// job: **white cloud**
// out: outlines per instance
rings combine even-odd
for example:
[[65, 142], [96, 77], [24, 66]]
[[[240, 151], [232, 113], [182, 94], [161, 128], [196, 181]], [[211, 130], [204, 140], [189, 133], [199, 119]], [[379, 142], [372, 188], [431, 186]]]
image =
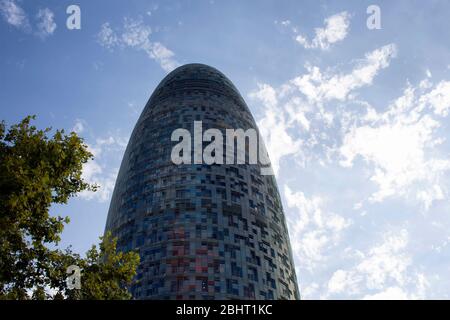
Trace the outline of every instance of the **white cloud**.
[[287, 124], [284, 115], [276, 111], [277, 103], [277, 98], [275, 89], [266, 84], [258, 84], [258, 90], [250, 93], [248, 97], [261, 101], [265, 108], [264, 118], [263, 118], [257, 123], [261, 134], [265, 142], [266, 148], [270, 157], [274, 173], [277, 175], [280, 167], [280, 159], [285, 156], [295, 154], [300, 151], [300, 142], [294, 140], [287, 131]]
[[125, 46], [137, 48], [147, 50], [150, 45], [150, 36], [152, 32], [150, 26], [143, 24], [142, 20], [136, 20], [125, 18], [124, 23], [124, 27], [123, 32], [121, 35], [122, 44]]
[[[31, 33], [32, 29], [33, 29], [26, 13], [14, 0], [0, 0], [0, 13], [5, 21], [18, 29], [27, 33]], [[43, 9], [39, 9], [35, 17], [36, 21], [36, 26], [37, 30], [31, 34], [33, 34], [43, 39], [53, 34], [57, 27], [54, 21], [54, 14], [48, 7]]]
[[149, 51], [147, 52], [149, 56], [150, 57], [156, 60], [165, 71], [168, 72], [172, 71], [174, 69], [179, 66], [179, 63], [175, 60], [173, 59], [174, 55], [174, 53], [159, 42], [156, 42], [152, 43]]
[[93, 192], [89, 191], [82, 191], [78, 196], [83, 199], [88, 200], [96, 200], [100, 202], [105, 202], [109, 201], [113, 191], [117, 174], [118, 173], [117, 169], [115, 170], [109, 170], [109, 172], [105, 172], [105, 168], [99, 162], [94, 159], [86, 163], [83, 167], [83, 171], [82, 178], [87, 182], [91, 184], [95, 184], [98, 186], [97, 191]]
[[114, 172], [111, 172], [109, 175], [101, 177], [102, 172], [97, 173], [100, 175], [93, 176], [93, 181], [90, 183], [95, 183], [98, 187], [97, 191], [93, 192], [83, 191], [79, 196], [86, 200], [96, 200], [100, 202], [107, 202], [110, 200], [112, 193], [114, 189], [115, 182], [118, 171]]
[[431, 108], [433, 112], [437, 115], [445, 117], [449, 114], [450, 106], [450, 81], [440, 81], [433, 90], [419, 98], [419, 104], [420, 110], [427, 106]]
[[382, 243], [372, 248], [356, 268], [356, 272], [364, 275], [365, 285], [370, 289], [383, 289], [388, 280], [392, 280], [400, 285], [404, 285], [406, 280], [405, 272], [411, 263], [411, 259], [408, 255], [404, 253], [409, 240], [409, 233], [404, 229], [397, 234], [385, 234]]
[[13, 0], [0, 0], [0, 11], [3, 18], [7, 23], [19, 29], [26, 30], [30, 28], [28, 18], [24, 10]]
[[99, 32], [97, 35], [98, 42], [104, 47], [111, 49], [115, 47], [119, 42], [118, 43], [119, 40], [115, 32], [113, 31], [108, 22], [104, 23], [103, 23]]
[[[83, 165], [82, 178], [87, 182], [91, 184], [95, 184], [99, 187], [96, 192], [86, 191], [81, 192], [78, 196], [83, 199], [88, 200], [95, 200], [101, 202], [109, 201], [113, 191], [118, 171], [119, 163], [114, 162], [121, 158], [120, 154], [124, 152], [128, 142], [128, 138], [115, 134], [104, 137], [100, 137], [93, 139], [88, 139], [86, 143], [89, 151], [92, 153], [94, 158]], [[87, 122], [81, 119], [77, 119], [72, 130], [73, 131], [79, 134], [86, 131], [88, 127]], [[91, 144], [89, 140], [95, 140]]]
[[304, 35], [299, 35], [294, 39], [307, 49], [314, 49], [319, 48], [323, 50], [329, 49], [331, 45], [340, 41], [344, 40], [348, 33], [350, 24], [350, 15], [344, 11], [337, 14], [333, 15], [329, 17], [324, 20], [324, 28], [315, 28], [315, 36], [310, 42]]
[[338, 294], [348, 297], [367, 299], [419, 299], [424, 297], [428, 286], [428, 282], [424, 275], [416, 271], [412, 262], [412, 258], [407, 252], [407, 247], [409, 243], [409, 233], [404, 229], [397, 233], [387, 232], [383, 235], [381, 243], [377, 244], [371, 248], [365, 253], [359, 252], [360, 260], [356, 265], [346, 270], [342, 269], [336, 270], [331, 277], [328, 282], [327, 288], [328, 292], [327, 296], [332, 297]]
[[155, 4], [150, 8], [152, 9], [147, 10], [146, 14], [149, 16], [153, 15], [152, 14], [152, 12], [157, 11], [159, 6], [156, 4]]
[[[268, 84], [258, 84], [257, 90], [250, 92], [249, 96], [252, 100], [260, 102], [263, 107], [262, 117], [259, 118], [258, 126], [266, 144], [274, 172], [278, 175], [282, 159], [291, 156], [295, 157], [299, 163], [304, 163], [308, 158], [310, 149], [316, 148], [320, 145], [325, 146], [324, 140], [328, 138], [324, 131], [320, 132], [320, 128], [324, 125], [328, 127], [332, 125], [335, 115], [325, 108], [325, 104], [334, 100], [345, 101], [354, 99], [354, 91], [364, 86], [369, 86], [380, 70], [387, 67], [396, 53], [396, 48], [394, 44], [389, 44], [366, 54], [349, 73], [345, 73], [329, 70], [321, 71], [319, 67], [306, 65], [307, 72], [294, 78], [276, 89]], [[300, 139], [299, 134], [307, 132], [309, 139]]]
[[265, 142], [266, 148], [270, 158], [275, 175], [277, 175], [279, 171], [281, 158], [290, 155], [296, 154], [300, 152], [301, 142], [296, 140], [291, 137], [287, 130], [287, 124], [284, 115], [271, 108], [266, 108], [264, 116], [258, 123], [258, 127], [260, 128], [260, 132]]
[[291, 25], [291, 21], [288, 19], [280, 21], [276, 20], [275, 19], [274, 24], [277, 25], [279, 24], [280, 25], [283, 27], [287, 27]]
[[367, 295], [363, 297], [363, 300], [408, 300], [409, 298], [408, 294], [402, 289], [398, 287], [390, 287], [385, 290], [381, 292], [371, 295]]
[[251, 98], [256, 98], [260, 100], [264, 105], [271, 109], [275, 107], [277, 104], [277, 95], [275, 89], [269, 85], [265, 84], [262, 84], [258, 83], [258, 90], [250, 93], [249, 96]]
[[346, 100], [351, 92], [354, 90], [371, 84], [378, 71], [389, 66], [389, 62], [396, 54], [396, 46], [393, 44], [389, 44], [366, 54], [365, 59], [349, 73], [345, 74], [334, 74], [330, 72], [323, 73], [318, 67], [306, 66], [308, 73], [295, 78], [290, 82], [310, 101], [320, 103], [334, 99], [341, 100]]
[[436, 156], [436, 148], [446, 140], [435, 135], [436, 131], [440, 128], [442, 123], [440, 117], [447, 117], [450, 106], [450, 82], [443, 81], [437, 84], [434, 88], [429, 86], [416, 88], [409, 86], [405, 89], [404, 94], [393, 102], [384, 113], [377, 114], [365, 123], [350, 127], [344, 137], [342, 145], [339, 150], [342, 157], [341, 165], [345, 167], [351, 167], [358, 156], [365, 162], [373, 166], [371, 180], [378, 186], [378, 190], [372, 194], [369, 200], [373, 202], [380, 202], [389, 197], [401, 197], [410, 198], [411, 196], [422, 203], [424, 208], [428, 210], [434, 201], [445, 199], [447, 192], [446, 184], [443, 179], [450, 168], [450, 160]]
[[[441, 213], [447, 211], [449, 200], [448, 178], [450, 174], [449, 143], [446, 138], [450, 126], [448, 120], [450, 109], [450, 81], [434, 81], [432, 72], [425, 72], [425, 78], [413, 85], [409, 83], [396, 99], [385, 102], [385, 97], [373, 99], [375, 106], [364, 100], [362, 88], [370, 88], [379, 74], [393, 63], [397, 52], [396, 44], [388, 44], [366, 53], [363, 58], [350, 63], [328, 68], [307, 63], [305, 71], [280, 85], [274, 86], [268, 83], [261, 83], [248, 95], [255, 110], [261, 110], [256, 115], [258, 126], [266, 143], [278, 181], [284, 190], [285, 210], [302, 298], [355, 298], [359, 299], [394, 298], [420, 299], [426, 297], [440, 296], [429, 287], [440, 288], [444, 293], [446, 284], [442, 283], [448, 268], [427, 269], [426, 258], [439, 259], [432, 252], [440, 253], [442, 245], [434, 247], [429, 243], [442, 243], [443, 238], [447, 239], [448, 235], [437, 233], [430, 238], [427, 234], [427, 228], [434, 228], [425, 222], [423, 212], [449, 227]], [[373, 243], [373, 235], [380, 235], [380, 227], [384, 231], [381, 241]], [[396, 233], [400, 220], [404, 230]], [[425, 253], [419, 243], [429, 247]]]
[[38, 21], [37, 25], [37, 29], [38, 29], [37, 33], [41, 38], [45, 38], [48, 36], [53, 34], [56, 28], [57, 27], [55, 22], [54, 21], [54, 14], [50, 9], [46, 8], [44, 9], [40, 9], [36, 17]]
[[78, 134], [80, 134], [84, 131], [86, 122], [84, 120], [80, 119], [76, 119], [74, 127], [73, 126], [72, 131]]
[[339, 293], [346, 292], [350, 295], [355, 293], [357, 281], [358, 281], [354, 275], [344, 270], [338, 269], [340, 270], [335, 271], [332, 276], [328, 282], [327, 287], [329, 293]]
[[320, 289], [320, 285], [317, 283], [313, 282], [307, 286], [304, 286], [300, 288], [301, 296], [302, 299], [308, 299], [308, 297], [314, 297]]
[[127, 18], [124, 21], [123, 28], [117, 32], [111, 28], [110, 23], [104, 23], [101, 27], [100, 31], [97, 36], [98, 42], [103, 46], [111, 50], [117, 47], [124, 49], [125, 48], [131, 48], [145, 52], [149, 58], [158, 62], [162, 69], [168, 73], [180, 65], [174, 58], [175, 54], [161, 43], [156, 41], [155, 42], [151, 41], [152, 30], [150, 26], [146, 25], [140, 19], [136, 20]]
[[284, 190], [284, 194], [286, 198], [288, 207], [294, 209], [287, 217], [292, 248], [295, 260], [300, 269], [305, 269], [311, 272], [318, 264], [325, 261], [325, 251], [336, 245], [340, 238], [341, 232], [351, 224], [351, 220], [346, 219], [339, 215], [325, 209], [325, 200], [319, 196], [306, 197], [302, 191], [294, 192], [285, 184]]
[[[316, 161], [322, 165], [337, 163], [344, 167], [350, 168], [358, 158], [362, 159], [370, 173], [370, 180], [377, 189], [366, 199], [360, 199], [356, 202], [380, 202], [388, 198], [401, 198], [420, 202], [424, 210], [428, 210], [436, 200], [447, 199], [448, 189], [444, 181], [450, 169], [450, 161], [444, 156], [439, 156], [438, 147], [447, 140], [437, 134], [450, 110], [450, 81], [442, 81], [433, 85], [429, 76], [416, 87], [408, 85], [403, 94], [388, 106], [384, 112], [377, 112], [370, 104], [356, 99], [358, 89], [372, 84], [379, 71], [388, 67], [397, 50], [395, 44], [389, 44], [367, 53], [349, 72], [345, 73], [335, 69], [322, 70], [318, 67], [306, 65], [307, 72], [292, 79], [276, 89], [268, 84], [258, 84], [258, 89], [249, 94], [250, 99], [261, 103], [263, 107], [262, 115], [257, 122], [266, 144], [275, 174], [279, 175], [282, 160], [292, 158], [303, 167], [309, 162]], [[347, 108], [338, 108], [335, 101], [347, 104]], [[349, 104], [353, 104], [357, 109], [348, 108]]]

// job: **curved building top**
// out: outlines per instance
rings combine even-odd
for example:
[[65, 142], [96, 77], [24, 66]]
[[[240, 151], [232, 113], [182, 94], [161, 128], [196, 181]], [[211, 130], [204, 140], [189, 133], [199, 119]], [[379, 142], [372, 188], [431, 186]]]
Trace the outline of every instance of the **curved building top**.
[[195, 92], [195, 90], [202, 90], [206, 89], [210, 92], [216, 92], [216, 93], [230, 98], [247, 110], [248, 109], [242, 97], [237, 89], [229, 79], [221, 72], [215, 68], [204, 64], [196, 63], [189, 63], [175, 69], [166, 76], [155, 89], [147, 105], [153, 102], [159, 102], [179, 92]]

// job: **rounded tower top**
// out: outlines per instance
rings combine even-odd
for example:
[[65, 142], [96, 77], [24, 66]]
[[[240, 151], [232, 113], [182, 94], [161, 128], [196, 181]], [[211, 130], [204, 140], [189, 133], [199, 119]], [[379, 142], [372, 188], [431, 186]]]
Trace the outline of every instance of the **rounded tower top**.
[[218, 94], [230, 97], [241, 105], [247, 107], [242, 97], [237, 89], [229, 79], [221, 72], [217, 69], [208, 65], [197, 63], [189, 63], [181, 66], [175, 69], [166, 76], [159, 84], [150, 98], [149, 103], [163, 99], [177, 92], [184, 91], [206, 90], [214, 92]]
[[178, 67], [170, 72], [160, 83], [159, 86], [163, 86], [173, 81], [187, 79], [199, 79], [210, 80], [216, 77], [228, 80], [232, 86], [231, 80], [230, 82], [225, 75], [217, 69], [211, 66], [205, 64], [199, 63], [189, 63]]

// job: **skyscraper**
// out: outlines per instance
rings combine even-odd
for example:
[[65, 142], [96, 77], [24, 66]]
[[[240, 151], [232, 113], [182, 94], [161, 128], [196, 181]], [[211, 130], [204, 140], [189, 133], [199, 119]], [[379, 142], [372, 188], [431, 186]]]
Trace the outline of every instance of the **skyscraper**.
[[[155, 90], [145, 107], [133, 131], [122, 161], [111, 202], [106, 226], [118, 239], [118, 250], [137, 250], [141, 257], [136, 283], [131, 289], [133, 296], [138, 299], [298, 299], [299, 295], [287, 228], [280, 198], [274, 176], [262, 174], [261, 165], [248, 163], [207, 164], [195, 158], [195, 149], [184, 155], [195, 160], [175, 164], [172, 156], [173, 148], [178, 142], [173, 140], [173, 133], [178, 129], [182, 128], [191, 133], [195, 140], [195, 127], [201, 122], [202, 130], [214, 128], [225, 134], [226, 129], [257, 130], [255, 122], [246, 104], [232, 83], [218, 70], [202, 64], [189, 64], [178, 68], [166, 76]], [[210, 142], [194, 141], [190, 145], [205, 147]], [[247, 145], [243, 151], [247, 160], [251, 146]], [[230, 153], [235, 154], [240, 151], [236, 148]], [[224, 158], [231, 152], [224, 151]]]

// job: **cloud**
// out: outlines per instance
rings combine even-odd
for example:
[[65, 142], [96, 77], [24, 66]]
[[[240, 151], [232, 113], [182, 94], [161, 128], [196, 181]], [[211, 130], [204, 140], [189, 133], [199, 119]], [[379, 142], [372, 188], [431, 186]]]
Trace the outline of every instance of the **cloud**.
[[364, 276], [365, 285], [371, 289], [380, 289], [385, 287], [386, 282], [392, 280], [400, 285], [404, 284], [406, 280], [405, 272], [411, 263], [411, 258], [404, 252], [409, 240], [409, 233], [404, 229], [397, 234], [386, 233], [383, 237], [383, 242], [369, 250], [368, 254], [365, 256], [355, 269], [356, 271]]
[[49, 8], [39, 9], [35, 17], [36, 21], [36, 28], [37, 30], [33, 32], [33, 28], [29, 21], [28, 16], [24, 10], [18, 5], [16, 1], [12, 0], [0, 0], [0, 13], [5, 21], [9, 24], [24, 32], [32, 34], [44, 39], [53, 34], [56, 29], [57, 25], [54, 21], [54, 14]]
[[428, 210], [434, 201], [444, 199], [448, 192], [446, 186], [445, 174], [450, 170], [450, 161], [445, 157], [439, 157], [437, 149], [445, 140], [437, 135], [437, 131], [442, 125], [443, 118], [447, 116], [450, 108], [450, 82], [442, 81], [433, 87], [430, 82], [426, 87], [422, 84], [415, 88], [410, 85], [405, 89], [404, 93], [389, 106], [385, 112], [379, 114], [373, 113], [370, 118], [362, 123], [350, 127], [343, 139], [342, 146], [338, 149], [342, 157], [340, 164], [345, 167], [351, 167], [359, 156], [366, 163], [373, 166], [371, 180], [378, 186], [378, 190], [372, 194], [369, 200], [373, 202], [380, 202], [389, 197], [402, 197], [415, 199], [422, 203], [424, 209]]
[[127, 18], [124, 21], [123, 26], [118, 32], [112, 29], [109, 23], [105, 23], [102, 25], [97, 37], [99, 44], [111, 50], [115, 48], [122, 48], [120, 49], [130, 48], [145, 52], [149, 58], [156, 61], [164, 71], [169, 72], [179, 66], [179, 63], [174, 59], [175, 54], [161, 43], [156, 41], [155, 42], [151, 41], [152, 30], [150, 26], [144, 24], [141, 19], [136, 20]]
[[117, 46], [119, 42], [119, 40], [116, 34], [112, 29], [109, 23], [107, 22], [103, 23], [99, 32], [97, 35], [97, 39], [100, 44], [104, 47], [111, 49]]
[[[82, 199], [87, 200], [94, 200], [100, 202], [105, 202], [109, 201], [113, 191], [120, 163], [116, 163], [119, 158], [120, 161], [121, 157], [120, 154], [124, 152], [128, 142], [128, 138], [116, 134], [103, 137], [99, 137], [91, 139], [86, 139], [86, 143], [89, 151], [93, 154], [94, 158], [83, 165], [82, 179], [91, 184], [95, 184], [99, 187], [96, 192], [86, 191], [81, 192], [78, 196]], [[75, 132], [80, 133], [85, 132], [88, 126], [85, 120], [77, 119], [72, 130]]]
[[[363, 87], [370, 86], [381, 70], [387, 68], [398, 50], [394, 44], [389, 44], [369, 52], [349, 72], [343, 72], [329, 68], [324, 70], [306, 63], [306, 72], [275, 88], [268, 84], [258, 83], [257, 89], [249, 93], [250, 100], [259, 102], [263, 106], [261, 115], [258, 120], [258, 126], [266, 144], [275, 174], [279, 173], [283, 159], [294, 158], [297, 164], [304, 166], [309, 162], [316, 161], [323, 165], [335, 163], [345, 168], [351, 168], [357, 159], [362, 159], [371, 175], [369, 180], [378, 188], [366, 200], [372, 203], [381, 202], [385, 199], [393, 197], [420, 202], [426, 212], [435, 201], [447, 198], [448, 190], [445, 182], [450, 168], [450, 161], [444, 155], [439, 157], [439, 148], [446, 140], [438, 134], [450, 109], [450, 81], [442, 81], [433, 85], [430, 74], [415, 87], [409, 84], [401, 96], [387, 106], [383, 112], [378, 112], [368, 103], [357, 99], [357, 90]], [[345, 103], [340, 107], [335, 102]]]
[[151, 13], [157, 11], [159, 7], [158, 4], [153, 4], [151, 8], [149, 10], [148, 9], [146, 13], [149, 17], [150, 16], [153, 14]]
[[275, 25], [279, 25], [278, 24], [282, 26], [283, 27], [288, 27], [290, 26], [292, 22], [288, 19], [284, 20], [280, 20], [282, 21], [275, 20], [274, 23]]
[[37, 25], [37, 29], [38, 29], [37, 33], [41, 38], [45, 38], [53, 34], [56, 28], [57, 27], [55, 22], [54, 21], [54, 14], [50, 9], [46, 8], [44, 9], [40, 9], [36, 17], [38, 21]]
[[336, 43], [345, 39], [348, 33], [350, 24], [350, 15], [345, 11], [336, 14], [329, 17], [324, 20], [324, 28], [315, 28], [315, 36], [310, 42], [306, 37], [302, 35], [297, 35], [295, 39], [299, 43], [306, 49], [314, 49], [318, 48], [322, 50], [328, 50], [332, 44]]
[[258, 84], [258, 90], [254, 91], [249, 94], [250, 98], [261, 101], [265, 108], [264, 111], [264, 117], [258, 121], [258, 127], [263, 138], [272, 164], [273, 171], [277, 176], [280, 166], [280, 158], [300, 152], [301, 143], [292, 139], [288, 132], [288, 125], [283, 114], [277, 111], [276, 108], [278, 103], [277, 99], [277, 95], [274, 88], [266, 84]]
[[170, 72], [171, 71], [180, 65], [177, 61], [173, 59], [174, 55], [174, 54], [171, 50], [167, 49], [164, 45], [159, 42], [156, 42], [151, 44], [151, 49], [148, 53], [149, 57], [150, 57], [156, 60], [166, 72]]
[[359, 260], [354, 266], [346, 270], [342, 269], [336, 270], [328, 281], [327, 288], [328, 290], [327, 297], [331, 298], [337, 294], [349, 298], [376, 299], [420, 299], [424, 297], [428, 286], [428, 282], [425, 276], [417, 271], [412, 263], [412, 258], [407, 252], [407, 247], [409, 243], [409, 234], [407, 230], [403, 229], [396, 233], [390, 231], [383, 234], [382, 241], [371, 248], [366, 253], [358, 252]]
[[100, 202], [105, 202], [109, 201], [113, 191], [118, 170], [109, 170], [109, 172], [105, 172], [105, 167], [95, 160], [91, 160], [83, 166], [83, 173], [82, 178], [87, 182], [91, 184], [95, 184], [99, 187], [96, 192], [86, 191], [82, 191], [78, 196], [83, 199], [88, 200], [96, 200]]
[[402, 289], [398, 287], [390, 287], [385, 290], [381, 292], [371, 295], [367, 295], [363, 297], [363, 300], [408, 300], [409, 298], [408, 294]]
[[85, 127], [86, 121], [85, 121], [81, 119], [76, 119], [75, 124], [72, 129], [72, 131], [78, 134], [80, 134], [84, 131]]
[[125, 18], [124, 21], [124, 27], [123, 32], [120, 37], [122, 42], [121, 43], [125, 46], [137, 48], [141, 48], [146, 50], [152, 45], [149, 38], [152, 32], [150, 26], [144, 25], [142, 20], [136, 20]]
[[323, 263], [326, 258], [324, 254], [326, 250], [328, 250], [336, 245], [340, 238], [342, 231], [351, 225], [352, 221], [330, 211], [325, 208], [325, 199], [319, 196], [306, 197], [304, 193], [300, 191], [296, 192], [292, 191], [289, 186], [284, 185], [284, 194], [289, 208], [294, 208], [295, 210], [289, 213], [288, 218], [289, 233], [294, 257], [297, 266], [301, 269], [305, 269], [311, 272], [316, 268], [318, 263]]
[[[78, 196], [82, 199], [87, 200], [92, 200], [100, 202], [108, 202], [112, 194], [114, 188], [119, 166], [119, 163], [116, 162], [122, 158], [116, 155], [123, 153], [128, 142], [128, 138], [117, 135], [109, 135], [105, 137], [99, 137], [92, 139], [87, 139], [88, 150], [93, 154], [94, 158], [86, 163], [83, 167], [82, 178], [87, 182], [91, 184], [95, 184], [99, 187], [96, 192], [86, 191], [81, 192]], [[85, 132], [88, 126], [85, 120], [77, 119], [75, 123], [73, 131], [78, 133]]]
[[26, 14], [24, 10], [13, 0], [0, 0], [0, 11], [3, 18], [7, 23], [19, 29], [26, 31], [30, 29], [30, 25]]
[[351, 292], [347, 290], [349, 289], [347, 288], [354, 288], [355, 284], [355, 281], [352, 276], [350, 276], [349, 272], [340, 269], [336, 271], [335, 271], [332, 276], [328, 282], [328, 291], [331, 293], [340, 293], [346, 291]]
[[262, 115], [258, 121], [261, 134], [266, 144], [275, 174], [278, 175], [282, 159], [291, 156], [295, 157], [299, 163], [305, 163], [311, 154], [312, 149], [317, 149], [319, 145], [323, 145], [325, 154], [331, 151], [334, 142], [330, 141], [323, 127], [331, 128], [335, 114], [329, 110], [326, 104], [333, 101], [346, 101], [355, 99], [355, 90], [372, 84], [373, 80], [379, 71], [389, 66], [390, 60], [396, 56], [396, 45], [389, 44], [367, 53], [364, 59], [359, 60], [350, 72], [345, 73], [332, 69], [322, 70], [318, 67], [306, 64], [306, 73], [298, 76], [275, 88], [268, 84], [258, 83], [258, 88], [249, 93], [249, 98], [262, 104]]
[[249, 97], [254, 99], [258, 99], [267, 107], [271, 109], [273, 109], [277, 104], [277, 94], [274, 88], [269, 85], [265, 84], [258, 84], [258, 90], [254, 91], [249, 94]]
[[[445, 261], [442, 255], [448, 236], [448, 219], [442, 215], [450, 206], [448, 181], [450, 171], [449, 146], [450, 80], [434, 81], [432, 71], [425, 71], [423, 80], [413, 84], [408, 82], [394, 98], [373, 97], [370, 88], [381, 73], [396, 61], [397, 49], [396, 44], [388, 44], [369, 51], [362, 57], [337, 66], [315, 65], [307, 62], [303, 72], [277, 85], [259, 82], [248, 95], [252, 109], [257, 110], [256, 119], [265, 142], [285, 201], [285, 211], [302, 298], [348, 298], [355, 299], [400, 298], [417, 299], [440, 296], [433, 288], [447, 294], [447, 268], [436, 266], [431, 270], [427, 260]], [[363, 99], [369, 91], [375, 105]]]
[[393, 44], [389, 44], [366, 54], [364, 59], [349, 73], [345, 74], [334, 74], [328, 71], [323, 73], [318, 67], [306, 66], [308, 73], [290, 81], [310, 102], [319, 102], [328, 101], [333, 99], [340, 100], [346, 100], [351, 92], [354, 90], [370, 84], [381, 69], [388, 67], [390, 60], [396, 56], [396, 46]]

